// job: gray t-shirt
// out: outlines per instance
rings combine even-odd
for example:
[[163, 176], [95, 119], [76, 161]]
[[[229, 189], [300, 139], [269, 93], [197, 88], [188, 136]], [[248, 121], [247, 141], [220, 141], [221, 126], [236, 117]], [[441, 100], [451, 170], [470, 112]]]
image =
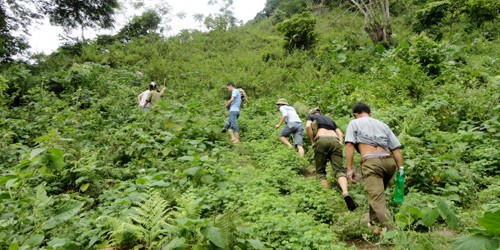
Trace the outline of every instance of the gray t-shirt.
[[375, 146], [380, 146], [391, 151], [401, 147], [401, 144], [390, 128], [384, 123], [376, 119], [369, 117], [364, 117], [356, 119], [350, 121], [347, 128], [345, 138], [345, 143], [349, 142], [355, 144], [365, 144]]

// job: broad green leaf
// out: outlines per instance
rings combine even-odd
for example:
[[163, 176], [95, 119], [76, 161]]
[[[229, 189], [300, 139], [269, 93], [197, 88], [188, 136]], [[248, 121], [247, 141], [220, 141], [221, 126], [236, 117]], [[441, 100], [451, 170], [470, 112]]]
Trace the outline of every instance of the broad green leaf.
[[59, 248], [63, 248], [69, 240], [64, 238], [53, 238], [46, 244], [49, 246], [55, 249]]
[[23, 170], [30, 166], [31, 162], [32, 161], [26, 160], [23, 161], [15, 167], [22, 171]]
[[8, 180], [6, 184], [5, 185], [6, 188], [9, 189], [14, 186], [16, 182], [18, 179], [19, 178], [15, 178]]
[[182, 238], [175, 238], [168, 243], [167, 245], [162, 248], [162, 250], [169, 250], [180, 249], [184, 249], [185, 247], [186, 240], [183, 236]]
[[413, 217], [402, 212], [398, 212], [395, 217], [397, 222], [401, 222], [405, 224], [406, 225], [410, 225], [415, 221]]
[[427, 207], [422, 209], [422, 221], [425, 226], [428, 227], [432, 226], [436, 221], [439, 216], [439, 213], [436, 208], [431, 208]]
[[36, 234], [34, 235], [33, 235], [29, 238], [23, 243], [23, 246], [37, 247], [38, 246], [42, 243], [45, 238], [45, 236], [40, 234]]
[[200, 158], [201, 161], [206, 162], [216, 162], [216, 160], [211, 158], [207, 156], [204, 156]]
[[87, 176], [83, 176], [79, 178], [75, 181], [75, 185], [76, 183], [77, 185], [81, 183], [83, 181], [89, 178]]
[[471, 236], [467, 236], [459, 238], [454, 241], [452, 245], [452, 249], [455, 250], [472, 250], [470, 249], [479, 250], [497, 250], [499, 247], [499, 241], [490, 237], [481, 235], [469, 235]]
[[455, 230], [458, 230], [459, 220], [456, 215], [450, 208], [447, 203], [443, 200], [439, 200], [437, 203], [437, 207], [440, 214], [443, 219], [445, 219], [446, 222], [449, 227]]
[[30, 160], [31, 160], [41, 153], [45, 151], [47, 149], [45, 148], [37, 148], [33, 149], [30, 153], [29, 161]]
[[171, 149], [167, 147], [162, 151], [163, 156], [168, 156], [171, 151]]
[[68, 202], [67, 202], [60, 208], [55, 212], [56, 215], [52, 217], [43, 224], [42, 227], [44, 229], [50, 229], [72, 218], [77, 214], [79, 213], [84, 204], [83, 202], [72, 201]]
[[86, 183], [81, 186], [80, 187], [80, 191], [85, 192], [88, 188], [90, 184], [91, 183]]
[[149, 181], [148, 179], [144, 178], [137, 178], [135, 183], [138, 185], [143, 185], [148, 183]]
[[193, 161], [194, 159], [194, 157], [192, 156], [183, 156], [178, 158], [176, 158], [180, 161]]
[[500, 209], [494, 212], [486, 212], [483, 217], [478, 219], [478, 222], [481, 227], [485, 228], [487, 233], [490, 234], [496, 235], [500, 235]]
[[17, 177], [16, 175], [6, 175], [1, 177], [0, 178], [0, 185], [5, 185], [8, 181]]
[[162, 180], [158, 181], [153, 181], [149, 183], [149, 186], [154, 187], [166, 187], [171, 185], [171, 184]]
[[415, 219], [420, 219], [422, 217], [422, 213], [420, 209], [416, 207], [410, 206], [412, 207], [408, 207], [408, 211], [412, 216]]
[[204, 236], [209, 239], [212, 243], [218, 247], [223, 248], [225, 248], [227, 243], [220, 229], [216, 227], [210, 227], [206, 228], [202, 228], [201, 231]]
[[51, 163], [50, 166], [56, 169], [61, 169], [65, 166], [64, 157], [64, 153], [62, 149], [56, 148], [51, 148], [46, 151], [49, 152], [48, 158]]
[[37, 206], [43, 206], [47, 204], [50, 200], [50, 199], [47, 195], [46, 189], [44, 184], [40, 184], [35, 188], [36, 190], [36, 200]]
[[265, 247], [265, 246], [260, 240], [256, 239], [249, 239], [248, 241], [253, 248], [256, 249], [264, 249]]
[[201, 167], [194, 167], [184, 170], [184, 173], [186, 173], [191, 176], [193, 176], [197, 173], [200, 168]]
[[191, 140], [190, 139], [189, 144], [193, 145], [197, 145], [201, 143], [201, 141], [197, 140]]
[[16, 242], [12, 242], [9, 246], [8, 250], [15, 250], [19, 249], [19, 242], [15, 241]]

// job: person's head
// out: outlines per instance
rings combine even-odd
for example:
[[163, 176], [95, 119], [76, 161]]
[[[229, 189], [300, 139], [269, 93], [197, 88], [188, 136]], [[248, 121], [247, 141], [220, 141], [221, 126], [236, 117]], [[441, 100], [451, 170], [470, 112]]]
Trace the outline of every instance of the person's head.
[[311, 109], [309, 113], [311, 115], [322, 115], [321, 111], [318, 107], [314, 107], [316, 108]]
[[285, 100], [287, 99], [281, 98], [276, 102], [276, 104], [278, 108], [285, 105], [289, 105], [287, 101]]
[[360, 115], [365, 114], [370, 115], [371, 113], [369, 106], [365, 104], [360, 102], [360, 103], [355, 104], [352, 110], [354, 116], [357, 118], [357, 115]]
[[157, 84], [155, 82], [151, 82], [149, 85], [149, 90], [156, 90], [157, 88]]
[[230, 81], [227, 85], [227, 90], [230, 91], [231, 91], [235, 89], [235, 84], [231, 82]]

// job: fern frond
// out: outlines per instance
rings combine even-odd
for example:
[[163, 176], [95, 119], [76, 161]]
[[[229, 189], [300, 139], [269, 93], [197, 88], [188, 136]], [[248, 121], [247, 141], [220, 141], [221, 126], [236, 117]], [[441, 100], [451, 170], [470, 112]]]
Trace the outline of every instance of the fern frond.
[[172, 212], [176, 219], [177, 218], [188, 218], [197, 219], [201, 217], [202, 208], [198, 205], [201, 203], [202, 199], [196, 199], [195, 195], [191, 193], [185, 193], [176, 200], [178, 206], [175, 207], [176, 211]]
[[220, 229], [223, 236], [226, 240], [226, 242], [230, 242], [235, 238], [235, 234], [237, 225], [236, 226], [235, 221], [237, 218], [237, 214], [233, 211], [227, 211], [227, 212], [223, 214], [216, 217], [214, 225]]
[[129, 243], [126, 238], [133, 238], [146, 244], [150, 247], [158, 246], [158, 241], [163, 238], [171, 238], [172, 233], [174, 233], [179, 230], [174, 226], [167, 223], [167, 221], [171, 216], [168, 208], [169, 202], [165, 200], [156, 192], [149, 193], [147, 198], [140, 203], [136, 203], [136, 207], [133, 208], [134, 213], [129, 215], [126, 219], [121, 219], [110, 217], [103, 217], [112, 228], [109, 234], [112, 239], [112, 244], [118, 246]]

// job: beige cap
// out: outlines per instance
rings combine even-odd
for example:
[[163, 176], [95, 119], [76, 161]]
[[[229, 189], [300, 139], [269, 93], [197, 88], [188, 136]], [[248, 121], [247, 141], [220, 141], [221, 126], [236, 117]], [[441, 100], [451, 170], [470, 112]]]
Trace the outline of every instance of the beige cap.
[[285, 101], [287, 100], [282, 98], [280, 99], [276, 102], [276, 105], [289, 105], [287, 101]]

